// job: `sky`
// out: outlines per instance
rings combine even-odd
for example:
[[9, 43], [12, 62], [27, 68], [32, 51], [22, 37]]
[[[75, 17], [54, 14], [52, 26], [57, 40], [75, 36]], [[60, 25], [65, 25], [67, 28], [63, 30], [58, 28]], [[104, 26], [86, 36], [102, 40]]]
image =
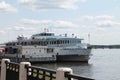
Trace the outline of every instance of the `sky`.
[[72, 36], [72, 34], [80, 38], [84, 38], [85, 40], [82, 42], [93, 44], [109, 44], [107, 45], [114, 44], [120, 44], [120, 0], [0, 0], [0, 43], [4, 43], [10, 41], [16, 40], [17, 36], [22, 35], [29, 38], [30, 36], [34, 34], [43, 32], [46, 27], [49, 31], [49, 32], [53, 32], [57, 35], [62, 34], [68, 34], [68, 36]]

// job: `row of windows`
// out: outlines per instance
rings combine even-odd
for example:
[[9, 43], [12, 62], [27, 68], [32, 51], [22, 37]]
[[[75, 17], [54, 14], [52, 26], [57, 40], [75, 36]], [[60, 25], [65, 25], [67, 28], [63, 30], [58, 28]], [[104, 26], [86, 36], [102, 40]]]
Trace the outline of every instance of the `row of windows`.
[[14, 45], [12, 46], [19, 45], [43, 45], [44, 46], [50, 44], [50, 45], [59, 44], [68, 44], [77, 43], [81, 43], [81, 41], [79, 40], [59, 40], [55, 41], [33, 41], [27, 42], [23, 42], [9, 43], [5, 45]]

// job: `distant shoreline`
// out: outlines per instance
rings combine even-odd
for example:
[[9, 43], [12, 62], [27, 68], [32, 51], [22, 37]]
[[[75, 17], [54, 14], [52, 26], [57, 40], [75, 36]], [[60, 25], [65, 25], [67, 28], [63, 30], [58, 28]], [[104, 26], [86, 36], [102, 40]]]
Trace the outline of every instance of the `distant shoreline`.
[[102, 49], [106, 48], [111, 49], [120, 49], [120, 45], [90, 45], [90, 48], [95, 49], [100, 49], [98, 48]]

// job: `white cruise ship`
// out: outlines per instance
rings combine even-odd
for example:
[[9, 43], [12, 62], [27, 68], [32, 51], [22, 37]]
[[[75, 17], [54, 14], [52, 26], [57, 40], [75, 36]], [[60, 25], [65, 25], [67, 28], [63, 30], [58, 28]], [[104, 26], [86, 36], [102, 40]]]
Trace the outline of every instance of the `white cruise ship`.
[[16, 56], [20, 58], [26, 58], [30, 60], [28, 61], [33, 61], [33, 62], [37, 61], [38, 62], [42, 60], [43, 61], [48, 61], [52, 59], [56, 61], [77, 61], [88, 62], [91, 50], [88, 45], [89, 44], [82, 43], [82, 40], [84, 40], [73, 36], [68, 38], [66, 33], [64, 36], [55, 36], [54, 33], [46, 32], [42, 32], [44, 33], [35, 34], [31, 36], [32, 37], [28, 39], [22, 36], [19, 36], [17, 39], [17, 41], [14, 41], [6, 43], [5, 52], [5, 56], [13, 57], [13, 56], [15, 57]]

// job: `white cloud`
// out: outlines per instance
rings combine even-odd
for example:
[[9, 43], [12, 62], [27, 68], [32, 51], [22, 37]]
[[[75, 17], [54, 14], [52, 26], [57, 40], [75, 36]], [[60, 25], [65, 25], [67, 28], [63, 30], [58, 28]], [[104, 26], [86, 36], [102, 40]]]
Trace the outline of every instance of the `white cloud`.
[[28, 6], [34, 10], [44, 9], [42, 10], [51, 9], [76, 9], [77, 7], [76, 2], [80, 1], [81, 2], [86, 2], [86, 0], [17, 0], [22, 4], [24, 4]]
[[14, 27], [10, 29], [12, 30], [17, 31], [31, 31], [36, 29], [32, 27], [31, 27], [19, 26], [21, 25], [17, 26]]
[[40, 20], [28, 19], [22, 19], [21, 21], [25, 24], [30, 24], [34, 25], [41, 24], [47, 24], [52, 23], [51, 20]]
[[100, 21], [96, 23], [97, 26], [102, 27], [113, 27], [120, 26], [120, 23], [110, 20], [103, 20], [105, 21]]
[[81, 16], [81, 18], [91, 20], [99, 20], [97, 19], [102, 20], [107, 20], [105, 19], [110, 20], [114, 18], [114, 16], [106, 15], [102, 15], [94, 16], [84, 15], [86, 16]]
[[3, 1], [1, 2], [0, 3], [0, 11], [11, 12], [17, 12], [17, 9], [9, 4]]
[[27, 24], [30, 25], [28, 24], [33, 25], [40, 25], [42, 27], [46, 27], [46, 26], [50, 27], [59, 28], [75, 28], [79, 27], [79, 26], [73, 23], [68, 21], [58, 20], [41, 20], [27, 19], [23, 19], [21, 20], [23, 24]]
[[99, 27], [103, 28], [106, 27], [116, 27], [120, 26], [120, 23], [118, 22], [116, 22], [115, 17], [116, 16], [106, 15], [100, 15], [94, 16], [84, 15], [86, 16], [81, 16], [80, 19], [84, 21], [86, 21], [87, 25], [88, 23], [90, 27], [90, 25], [95, 26], [98, 28]]
[[86, 2], [88, 0], [79, 0], [82, 2]]
[[19, 24], [13, 27], [8, 27], [4, 29], [9, 32], [10, 30], [10, 32], [13, 31], [13, 32], [20, 31], [31, 31], [36, 29], [33, 27], [26, 26], [22, 24]]
[[6, 32], [2, 30], [1, 29], [0, 34], [5, 34]]

